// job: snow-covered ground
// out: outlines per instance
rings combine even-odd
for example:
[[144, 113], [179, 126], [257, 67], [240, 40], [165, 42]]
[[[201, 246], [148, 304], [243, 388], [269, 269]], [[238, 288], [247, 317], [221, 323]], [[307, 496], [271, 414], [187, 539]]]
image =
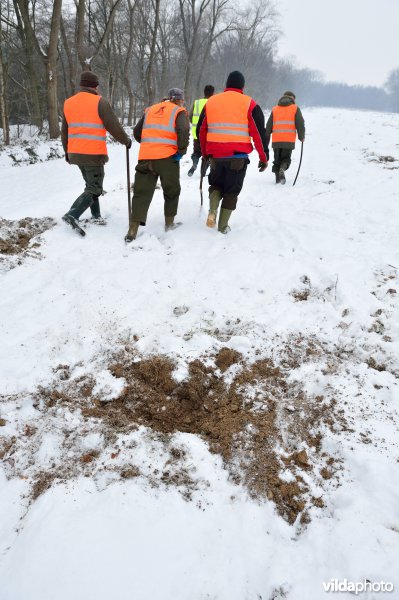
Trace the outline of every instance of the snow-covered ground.
[[[296, 187], [291, 186], [300, 159], [298, 146], [285, 186], [275, 185], [271, 167], [260, 175], [255, 152], [227, 237], [205, 227], [206, 205], [200, 209], [198, 173], [188, 178], [189, 156], [181, 161], [182, 189], [178, 217], [183, 227], [164, 233], [162, 190], [156, 190], [147, 225], [128, 248], [122, 241], [127, 229], [126, 148], [111, 144], [104, 186], [108, 193], [100, 200], [107, 227], [89, 224], [83, 240], [60, 220], [82, 189], [80, 170], [56, 158], [57, 142], [40, 144], [35, 151], [45, 162], [16, 165], [6, 152], [1, 153], [1, 218], [9, 220], [52, 217], [58, 224], [43, 234], [38, 256], [28, 254], [15, 269], [1, 271], [0, 322], [1, 439], [0, 504], [0, 600], [131, 600], [316, 600], [333, 594], [322, 587], [332, 580], [391, 582], [396, 588], [390, 593], [365, 592], [361, 598], [399, 598], [399, 418], [399, 236], [399, 115], [329, 109], [304, 110], [307, 129], [302, 168]], [[259, 357], [270, 357], [278, 366], [298, 340], [311, 340], [318, 349], [289, 370], [287, 383], [300, 385], [308, 396], [334, 398], [336, 414], [346, 419], [346, 427], [323, 427], [321, 456], [331, 457], [340, 468], [326, 478], [301, 473], [313, 495], [322, 498], [324, 506], [309, 507], [309, 524], [289, 523], [278, 513], [272, 500], [251, 497], [244, 485], [233, 482], [220, 456], [210, 452], [204, 438], [183, 431], [163, 439], [144, 426], [108, 442], [92, 420], [82, 427], [81, 412], [56, 404], [47, 413], [39, 397], [43, 390], [64, 390], [60, 371], [69, 382], [90, 376], [95, 383], [92, 396], [110, 403], [122, 393], [125, 381], [110, 371], [110, 357], [126, 347], [139, 359], [164, 354], [176, 363], [175, 382], [185, 381], [188, 361], [214, 354], [225, 347], [238, 351], [249, 365]], [[89, 470], [57, 482], [31, 502], [32, 478], [65, 461], [65, 430], [72, 439], [69, 460], [79, 446], [83, 459], [90, 451], [99, 465], [94, 478]], [[152, 480], [168, 466], [170, 443], [184, 451], [186, 468], [195, 484], [188, 498], [175, 486]], [[141, 475], [125, 478], [99, 467], [113, 463], [135, 465]], [[320, 459], [303, 440], [297, 449], [306, 449], [317, 470]], [[138, 152], [135, 143], [131, 155], [132, 173]], [[14, 157], [22, 157], [24, 151], [13, 148]], [[352, 598], [352, 593], [340, 591], [340, 598]], [[225, 373], [233, 378], [234, 366]]]

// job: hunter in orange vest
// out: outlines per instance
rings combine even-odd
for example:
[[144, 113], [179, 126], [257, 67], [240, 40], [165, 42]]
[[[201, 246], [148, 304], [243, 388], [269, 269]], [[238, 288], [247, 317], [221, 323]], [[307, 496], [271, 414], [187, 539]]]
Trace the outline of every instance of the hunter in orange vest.
[[291, 156], [293, 148], [295, 148], [296, 134], [302, 143], [305, 138], [305, 123], [300, 109], [295, 102], [295, 96], [292, 92], [288, 91], [283, 94], [276, 106], [274, 106], [268, 120], [266, 127], [266, 133], [268, 137], [272, 136], [272, 145], [274, 152], [274, 160], [272, 170], [275, 174], [276, 179], [276, 183], [286, 184], [285, 172], [289, 167], [291, 163]]
[[144, 114], [134, 128], [134, 137], [140, 144], [138, 160], [133, 188], [132, 205], [128, 232], [125, 237], [125, 242], [131, 242], [136, 238], [139, 226], [146, 224], [148, 210], [152, 200], [158, 179], [160, 177], [164, 198], [165, 231], [172, 229], [179, 225], [173, 221], [177, 213], [180, 190], [180, 171], [179, 162], [182, 156], [186, 153], [189, 140], [189, 124], [187, 112], [184, 106], [184, 92], [177, 88], [172, 88], [168, 93], [167, 99], [147, 108]]
[[65, 101], [61, 135], [66, 161], [79, 167], [85, 182], [85, 190], [77, 199], [67, 213], [63, 216], [63, 220], [77, 230], [81, 235], [85, 235], [85, 231], [80, 227], [78, 220], [85, 210], [90, 207], [92, 216], [92, 221], [99, 224], [105, 223], [101, 216], [99, 198], [103, 192], [104, 166], [108, 159], [106, 140], [106, 130], [110, 133], [116, 140], [130, 148], [132, 142], [119, 122], [108, 101], [101, 97], [98, 93], [99, 79], [93, 72], [88, 71], [82, 73], [80, 80], [80, 91]]
[[227, 233], [231, 230], [228, 224], [232, 211], [236, 208], [238, 196], [241, 191], [249, 161], [248, 156], [253, 150], [252, 140], [259, 155], [258, 169], [261, 173], [267, 168], [268, 158], [268, 146], [266, 137], [263, 111], [252, 98], [243, 93], [245, 82], [244, 76], [238, 71], [234, 71], [229, 74], [224, 92], [213, 96], [208, 100], [201, 115], [197, 128], [200, 140], [202, 156], [210, 161], [211, 170], [208, 178], [210, 207], [206, 224], [209, 227], [215, 227], [220, 201], [222, 200], [218, 223], [218, 232]]

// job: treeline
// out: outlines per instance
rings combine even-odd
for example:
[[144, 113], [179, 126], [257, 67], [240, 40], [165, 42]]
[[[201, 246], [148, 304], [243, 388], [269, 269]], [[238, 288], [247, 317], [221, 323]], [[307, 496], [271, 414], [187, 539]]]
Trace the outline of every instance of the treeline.
[[246, 89], [265, 108], [273, 105], [284, 89], [293, 89], [302, 105], [344, 106], [382, 110], [399, 110], [399, 76], [392, 78], [388, 92], [377, 88], [363, 88], [323, 82], [318, 74], [306, 69], [298, 69], [288, 62], [276, 59], [279, 35], [278, 17], [273, 0], [256, 0], [244, 8], [236, 0], [0, 0], [0, 126], [3, 130], [3, 142], [9, 143], [9, 125], [24, 123], [35, 125], [41, 130], [48, 127], [49, 138], [58, 138], [60, 118], [64, 99], [77, 91], [80, 71], [90, 68], [99, 75], [101, 83], [100, 93], [108, 98], [125, 124], [130, 125], [142, 114], [143, 108], [162, 97], [170, 86], [184, 87], [187, 103], [202, 92], [204, 84], [211, 83], [220, 91], [229, 72], [237, 68], [244, 73], [247, 82]]
[[0, 59], [0, 108], [2, 129], [7, 132], [10, 123], [32, 123], [41, 129], [48, 122], [50, 138], [58, 138], [60, 113], [64, 99], [77, 91], [80, 71], [90, 68], [100, 76], [101, 93], [107, 97], [127, 124], [132, 124], [145, 106], [162, 97], [170, 86], [184, 87], [188, 102], [202, 91], [204, 83], [213, 83], [220, 89], [230, 69], [239, 67], [244, 71], [250, 88], [264, 92], [258, 80], [261, 71], [265, 81], [272, 68], [274, 51], [277, 39], [276, 16], [271, 0], [258, 0], [249, 7], [241, 8], [236, 0], [73, 0], [1, 0]]

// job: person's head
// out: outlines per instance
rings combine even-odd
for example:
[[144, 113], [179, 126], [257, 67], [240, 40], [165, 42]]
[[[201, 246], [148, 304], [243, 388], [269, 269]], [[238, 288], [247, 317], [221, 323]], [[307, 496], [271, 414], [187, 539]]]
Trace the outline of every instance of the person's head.
[[225, 88], [233, 88], [241, 90], [243, 90], [243, 89], [245, 85], [245, 79], [243, 75], [240, 71], [233, 71], [228, 75]]
[[96, 89], [99, 85], [99, 80], [96, 74], [91, 71], [85, 71], [81, 73], [80, 82], [80, 87], [91, 88]]
[[204, 97], [208, 99], [209, 98], [214, 94], [215, 89], [213, 85], [206, 85], [204, 88]]
[[184, 91], [178, 88], [171, 88], [168, 92], [168, 99], [172, 102], [179, 106], [183, 106], [184, 104]]
[[286, 96], [294, 100], [295, 102], [296, 97], [294, 93], [290, 91], [285, 91], [287, 92], [284, 92], [283, 96]]

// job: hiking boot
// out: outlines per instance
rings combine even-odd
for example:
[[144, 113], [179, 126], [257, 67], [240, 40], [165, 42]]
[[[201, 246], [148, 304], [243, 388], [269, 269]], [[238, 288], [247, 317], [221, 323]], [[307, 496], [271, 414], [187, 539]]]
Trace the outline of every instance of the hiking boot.
[[126, 243], [129, 243], [136, 239], [137, 234], [140, 223], [139, 221], [131, 221], [129, 227], [129, 229], [124, 239]]
[[275, 183], [277, 184], [280, 183], [280, 176], [278, 172], [276, 172], [275, 175], [275, 179], [276, 179]]
[[71, 215], [69, 213], [65, 213], [67, 214], [63, 215], [62, 220], [68, 224], [75, 230], [83, 237], [87, 234], [86, 233], [80, 226], [77, 219], [76, 219]]
[[285, 173], [283, 169], [280, 168], [279, 173], [278, 173], [280, 182], [283, 186], [286, 182]]
[[165, 215], [165, 231], [168, 231], [173, 230], [183, 224], [180, 222], [175, 223], [174, 221], [174, 217], [166, 217]]
[[105, 219], [103, 217], [99, 216], [100, 217], [93, 217], [88, 221], [91, 223], [96, 225], [105, 226], [107, 223]]
[[218, 230], [220, 233], [227, 234], [231, 229], [228, 224], [228, 222], [232, 213], [232, 210], [222, 208], [220, 212], [218, 224]]
[[188, 176], [191, 177], [194, 173], [196, 169], [197, 168], [193, 165], [189, 170], [188, 172]]

